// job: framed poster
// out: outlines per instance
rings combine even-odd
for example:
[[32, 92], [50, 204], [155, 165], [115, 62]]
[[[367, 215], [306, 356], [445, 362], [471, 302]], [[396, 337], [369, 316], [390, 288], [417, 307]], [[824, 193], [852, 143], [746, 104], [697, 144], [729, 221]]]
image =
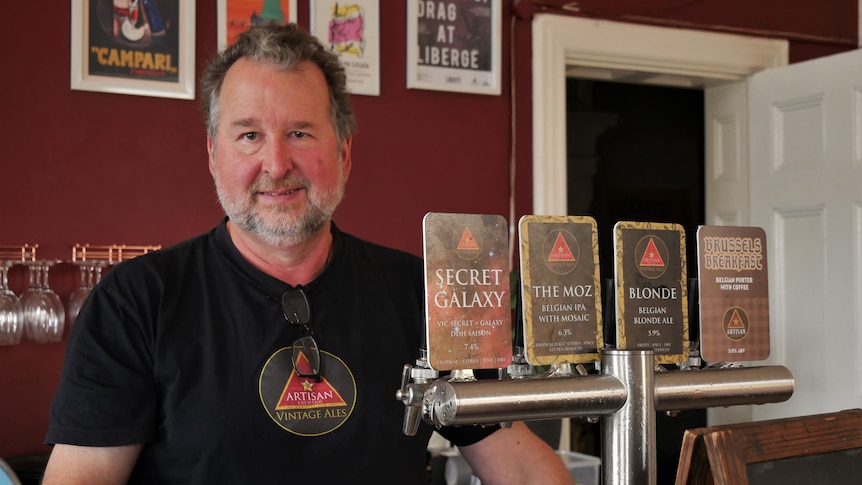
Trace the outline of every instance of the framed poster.
[[407, 88], [413, 88], [495, 95], [501, 94], [501, 0], [444, 0], [429, 2], [418, 0], [408, 0], [407, 49]]
[[234, 42], [238, 34], [253, 24], [269, 22], [275, 22], [283, 25], [292, 22], [296, 22], [296, 0], [217, 0], [217, 44], [220, 51]]
[[311, 5], [311, 32], [332, 51], [339, 55], [347, 76], [348, 87], [351, 93], [376, 96], [380, 95], [380, 65], [379, 0], [354, 0], [346, 2], [338, 2], [334, 0], [314, 0]]
[[72, 0], [71, 89], [122, 94], [188, 99], [194, 99], [195, 25], [195, 3], [176, 0]]

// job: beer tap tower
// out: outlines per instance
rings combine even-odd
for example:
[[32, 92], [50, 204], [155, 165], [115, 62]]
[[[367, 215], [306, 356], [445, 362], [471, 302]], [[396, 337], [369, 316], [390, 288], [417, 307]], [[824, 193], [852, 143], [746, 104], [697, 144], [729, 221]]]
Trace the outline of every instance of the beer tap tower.
[[407, 435], [415, 435], [420, 419], [439, 426], [503, 423], [519, 420], [532, 420], [577, 417], [600, 417], [602, 426], [602, 457], [604, 484], [656, 484], [656, 466], [655, 413], [738, 405], [775, 403], [785, 401], [792, 395], [794, 383], [790, 371], [782, 366], [709, 368], [701, 370], [654, 372], [654, 352], [606, 349], [601, 352], [601, 373], [582, 376], [554, 377], [532, 377], [520, 379], [459, 381], [431, 377], [435, 372], [420, 360], [414, 365], [405, 365], [401, 389], [395, 394], [406, 406], [403, 431]]
[[[515, 345], [504, 378], [497, 380], [476, 380], [471, 371], [445, 367], [461, 363], [450, 351], [440, 352], [446, 345], [432, 333], [435, 325], [453, 332], [449, 321], [462, 321], [452, 316], [450, 304], [445, 317], [434, 315], [432, 303], [447, 291], [456, 291], [445, 281], [434, 282], [435, 272], [426, 267], [429, 291], [427, 346], [414, 364], [405, 364], [397, 397], [405, 406], [403, 433], [415, 436], [421, 419], [435, 426], [479, 425], [520, 421], [581, 417], [601, 421], [603, 484], [655, 485], [656, 481], [656, 412], [675, 413], [682, 410], [784, 402], [793, 394], [794, 382], [791, 372], [783, 366], [744, 367], [738, 363], [699, 368], [697, 351], [690, 351], [686, 324], [679, 326], [686, 340], [677, 347], [685, 350], [677, 355], [665, 348], [672, 322], [665, 321], [659, 345], [652, 349], [645, 338], [626, 330], [625, 279], [643, 286], [643, 279], [633, 278], [622, 266], [615, 271], [617, 348], [603, 346], [601, 323], [592, 326], [593, 340], [558, 325], [543, 334], [528, 317], [530, 310], [542, 305], [527, 289], [551, 284], [524, 263], [537, 260], [524, 248], [564, 255], [557, 271], [591, 259], [587, 256], [581, 257], [577, 247], [591, 248], [596, 256], [595, 223], [591, 222], [593, 239], [581, 244], [576, 240], [584, 218], [528, 216], [521, 220], [523, 292], [525, 348]], [[620, 246], [615, 249], [619, 259], [646, 246], [646, 253], [657, 250], [646, 263], [654, 272], [659, 260], [669, 268], [685, 247], [674, 243], [678, 229], [644, 222], [615, 227]], [[480, 227], [483, 216], [444, 215], [437, 219], [426, 217], [426, 235], [450, 226], [456, 240], [469, 232], [473, 245], [481, 246], [489, 239]], [[567, 319], [577, 321], [601, 322], [597, 272], [590, 266], [589, 283], [595, 293], [584, 294], [591, 304], [544, 308], [565, 309], [587, 309], [588, 317]], [[744, 328], [746, 332], [757, 332], [757, 317], [745, 311], [747, 303], [730, 305], [723, 328]], [[538, 349], [558, 348], [562, 357], [550, 366], [558, 371], [533, 377], [530, 365], [546, 365]], [[733, 228], [733, 235], [711, 228], [707, 235], [715, 243], [727, 238], [764, 238], [760, 233], [750, 234], [751, 228]], [[494, 361], [501, 357], [482, 355], [477, 344], [449, 341], [449, 347], [472, 350], [462, 361]], [[586, 353], [599, 371], [584, 375], [570, 370]], [[754, 273], [765, 287], [765, 246], [760, 239], [757, 249], [764, 255]], [[688, 310], [685, 296], [687, 285], [683, 264], [677, 288], [684, 296], [675, 303], [684, 302], [683, 317]], [[737, 339], [725, 354], [736, 357], [745, 353], [744, 339]], [[590, 340], [594, 347], [573, 355], [570, 349]], [[429, 241], [426, 236], [426, 265], [440, 265], [439, 258], [429, 257]], [[553, 347], [541, 344], [543, 338], [570, 343]], [[573, 271], [552, 273], [552, 277], [577, 278]], [[728, 268], [706, 268], [701, 264], [701, 278], [710, 271]], [[668, 370], [659, 364], [676, 364], [676, 370]], [[449, 258], [443, 265], [456, 266], [458, 261]], [[643, 336], [655, 337], [658, 332], [645, 330]], [[734, 298], [733, 292], [723, 292], [722, 298]], [[741, 327], [733, 319], [743, 315]], [[456, 293], [467, 294], [463, 284]], [[474, 278], [471, 283], [491, 282]], [[456, 244], [443, 244], [451, 251]], [[442, 378], [439, 371], [452, 371]], [[627, 259], [643, 262], [640, 256]], [[638, 309], [650, 306], [642, 301]], [[710, 281], [724, 282], [719, 276]], [[732, 273], [740, 276], [739, 266]], [[545, 317], [543, 323], [556, 321]]]

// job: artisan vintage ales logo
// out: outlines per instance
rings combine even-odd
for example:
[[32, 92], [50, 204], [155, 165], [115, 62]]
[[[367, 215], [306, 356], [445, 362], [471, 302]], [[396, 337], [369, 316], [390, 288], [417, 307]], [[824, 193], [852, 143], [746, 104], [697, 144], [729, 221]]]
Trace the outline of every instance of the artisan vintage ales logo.
[[664, 242], [659, 238], [650, 234], [640, 239], [635, 249], [635, 254], [638, 272], [644, 276], [652, 279], [657, 278], [663, 275], [667, 269], [666, 261], [668, 261], [668, 249]]
[[553, 272], [557, 274], [567, 274], [574, 270], [577, 265], [579, 258], [579, 247], [577, 239], [572, 234], [567, 231], [561, 230], [556, 230], [548, 233], [543, 242], [543, 252], [548, 255], [545, 259], [546, 266]]
[[725, 335], [730, 339], [735, 341], [739, 341], [745, 338], [747, 335], [749, 327], [749, 319], [747, 314], [741, 307], [731, 307], [726, 310], [723, 319], [723, 326]]
[[465, 260], [473, 260], [480, 254], [480, 245], [475, 238], [468, 225], [464, 230], [455, 250], [456, 254], [461, 258]]
[[[297, 375], [293, 367], [291, 346], [277, 350], [269, 359], [260, 373], [259, 390], [261, 402], [271, 419], [283, 429], [294, 434], [304, 436], [316, 436], [326, 434], [340, 427], [351, 416], [356, 400], [356, 384], [351, 372], [340, 358], [321, 350], [323, 376], [319, 382], [311, 378]], [[297, 366], [307, 367], [307, 361], [301, 355]]]

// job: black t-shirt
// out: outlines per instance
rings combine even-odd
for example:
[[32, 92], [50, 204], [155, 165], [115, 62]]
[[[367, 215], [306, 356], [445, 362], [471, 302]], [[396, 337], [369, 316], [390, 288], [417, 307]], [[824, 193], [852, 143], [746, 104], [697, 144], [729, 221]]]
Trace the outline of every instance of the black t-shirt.
[[[332, 259], [322, 274], [304, 288], [313, 308], [311, 325], [323, 356], [323, 379], [319, 382], [293, 374], [290, 346], [302, 330], [285, 321], [279, 296], [292, 287], [254, 268], [242, 258], [230, 240], [224, 222], [212, 231], [176, 246], [123, 262], [108, 272], [85, 303], [70, 334], [60, 385], [54, 398], [46, 442], [98, 446], [146, 443], [129, 483], [258, 483], [336, 483], [349, 482], [426, 483], [426, 449], [432, 428], [423, 422], [416, 437], [402, 434], [404, 405], [395, 398], [404, 364], [414, 364], [421, 343], [424, 291], [421, 258], [367, 242], [332, 228], [334, 247]], [[497, 428], [470, 427], [442, 428], [441, 434], [458, 446], [475, 443]]]

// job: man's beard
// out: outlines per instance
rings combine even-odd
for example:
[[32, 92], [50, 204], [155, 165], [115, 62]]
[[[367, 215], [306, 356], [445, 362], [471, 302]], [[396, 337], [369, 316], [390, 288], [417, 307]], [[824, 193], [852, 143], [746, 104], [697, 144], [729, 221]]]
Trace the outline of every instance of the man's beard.
[[[343, 164], [339, 171], [339, 179], [336, 187], [330, 191], [322, 191], [311, 186], [306, 179], [295, 175], [279, 179], [264, 178], [255, 182], [246, 193], [230, 194], [222, 187], [216, 174], [215, 184], [220, 204], [231, 221], [241, 229], [258, 237], [267, 243], [276, 246], [290, 246], [302, 243], [328, 223], [344, 195], [345, 188]], [[305, 212], [299, 213], [293, 208], [278, 205], [266, 206], [255, 205], [256, 194], [282, 187], [299, 187], [305, 187], [307, 195]]]

